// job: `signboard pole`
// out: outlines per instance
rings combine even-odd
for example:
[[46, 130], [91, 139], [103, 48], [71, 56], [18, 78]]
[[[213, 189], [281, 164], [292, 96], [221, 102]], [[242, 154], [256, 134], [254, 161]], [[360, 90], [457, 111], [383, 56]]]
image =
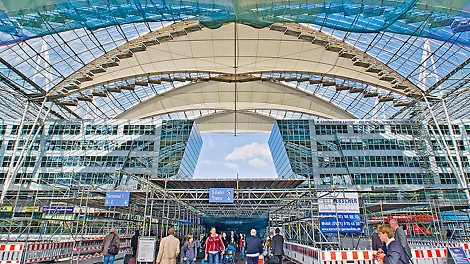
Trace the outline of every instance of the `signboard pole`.
[[341, 246], [341, 241], [340, 230], [338, 214], [337, 201], [337, 199], [333, 199], [333, 202], [335, 206], [336, 225], [338, 241], [338, 245], [339, 249], [343, 248]]

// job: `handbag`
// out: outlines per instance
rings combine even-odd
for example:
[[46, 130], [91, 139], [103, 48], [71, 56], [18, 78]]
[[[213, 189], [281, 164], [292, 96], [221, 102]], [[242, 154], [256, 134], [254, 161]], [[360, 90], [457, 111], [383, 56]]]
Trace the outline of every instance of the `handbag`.
[[273, 256], [275, 255], [268, 257], [268, 262], [266, 263], [271, 264], [279, 264], [280, 262], [279, 257], [277, 256]]
[[113, 255], [117, 255], [119, 253], [119, 249], [114, 243], [115, 234], [112, 239], [108, 248], [108, 254]]

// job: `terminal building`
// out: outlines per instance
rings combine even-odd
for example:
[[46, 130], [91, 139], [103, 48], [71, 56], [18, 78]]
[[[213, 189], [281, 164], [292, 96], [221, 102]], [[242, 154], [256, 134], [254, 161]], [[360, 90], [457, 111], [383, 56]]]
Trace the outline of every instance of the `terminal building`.
[[[47, 189], [50, 184], [62, 184], [66, 186], [79, 183], [84, 184], [94, 184], [114, 188], [122, 178], [121, 171], [123, 170], [138, 177], [145, 177], [167, 178], [172, 177], [187, 178], [192, 176], [202, 145], [202, 140], [194, 121], [187, 120], [143, 121], [124, 121], [118, 120], [94, 121], [67, 121], [59, 120], [46, 122], [40, 126], [22, 125], [18, 122], [10, 121], [4, 121], [2, 127], [2, 156], [1, 179], [12, 181], [14, 188], [33, 188], [41, 182], [47, 184], [40, 187]], [[21, 164], [15, 174], [7, 175], [10, 167], [16, 166], [11, 164], [12, 156]], [[20, 158], [19, 152], [27, 153], [24, 157]]]
[[[470, 237], [470, 110], [470, 18], [467, 1], [348, 1], [315, 1], [311, 3], [268, 1], [192, 1], [164, 3], [137, 0], [133, 1], [34, 1], [0, 4], [0, 244], [18, 242], [18, 262], [54, 261], [64, 257], [55, 251], [43, 258], [34, 243], [45, 240], [71, 254], [90, 258], [98, 254], [99, 238], [114, 226], [126, 242], [135, 229], [148, 236], [163, 237], [172, 225], [180, 235], [205, 233], [210, 226], [247, 233], [252, 226], [263, 236], [280, 226], [293, 256], [307, 252], [303, 247], [314, 246], [310, 257], [318, 256], [319, 248], [347, 248], [345, 238], [361, 239], [373, 233], [376, 225], [397, 219], [411, 237], [423, 239], [425, 244], [434, 239], [459, 241]], [[268, 143], [276, 171], [271, 179], [201, 179], [193, 178], [205, 135], [269, 134]], [[344, 207], [339, 202], [348, 203], [352, 213], [341, 219]], [[218, 202], [214, 202], [212, 194], [229, 194]], [[350, 223], [354, 228], [340, 229]]]

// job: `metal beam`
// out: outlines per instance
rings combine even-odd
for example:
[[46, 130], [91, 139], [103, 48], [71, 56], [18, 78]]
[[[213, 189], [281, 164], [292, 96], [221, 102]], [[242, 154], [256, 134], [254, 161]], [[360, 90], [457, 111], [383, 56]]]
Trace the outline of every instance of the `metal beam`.
[[[43, 89], [29, 78], [2, 58], [0, 58], [0, 62], [4, 65], [10, 70], [20, 77], [26, 82], [36, 89], [37, 88], [38, 94], [28, 94], [15, 83], [8, 78], [2, 74], [0, 74], [0, 81], [4, 82], [8, 86], [18, 92], [22, 94], [29, 100], [36, 104], [37, 106], [41, 106], [41, 100], [38, 101], [38, 97], [40, 99], [46, 95], [46, 91]], [[57, 100], [53, 99], [53, 102], [59, 107], [64, 109], [75, 117], [79, 119], [81, 118], [75, 113], [68, 108], [64, 106]], [[62, 119], [67, 119], [55, 111], [51, 110], [54, 115]]]

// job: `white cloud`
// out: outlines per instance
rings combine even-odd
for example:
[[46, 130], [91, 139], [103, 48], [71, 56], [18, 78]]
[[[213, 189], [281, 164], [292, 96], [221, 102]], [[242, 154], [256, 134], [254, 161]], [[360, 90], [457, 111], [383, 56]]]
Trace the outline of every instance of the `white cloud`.
[[267, 143], [260, 144], [255, 142], [251, 143], [242, 147], [238, 147], [234, 148], [232, 152], [228, 154], [225, 158], [225, 160], [230, 161], [245, 160], [243, 161], [250, 160], [257, 158], [264, 160], [268, 160], [271, 158], [271, 154]]
[[239, 169], [239, 165], [235, 163], [231, 162], [225, 162], [224, 165], [226, 167], [233, 170], [237, 170]]
[[223, 167], [228, 168], [234, 170], [238, 170], [240, 167], [237, 163], [233, 162], [212, 161], [209, 160], [202, 160], [201, 163], [207, 166], [209, 166], [213, 168], [218, 167]]
[[203, 144], [205, 144], [208, 148], [212, 148], [211, 149], [216, 147], [216, 145], [212, 137], [208, 137], [210, 138], [204, 139]]
[[258, 168], [266, 168], [268, 167], [268, 163], [265, 161], [259, 158], [255, 158], [248, 161], [248, 163], [252, 166]]
[[201, 163], [204, 164], [209, 165], [213, 165], [213, 162], [209, 160], [201, 160]]

